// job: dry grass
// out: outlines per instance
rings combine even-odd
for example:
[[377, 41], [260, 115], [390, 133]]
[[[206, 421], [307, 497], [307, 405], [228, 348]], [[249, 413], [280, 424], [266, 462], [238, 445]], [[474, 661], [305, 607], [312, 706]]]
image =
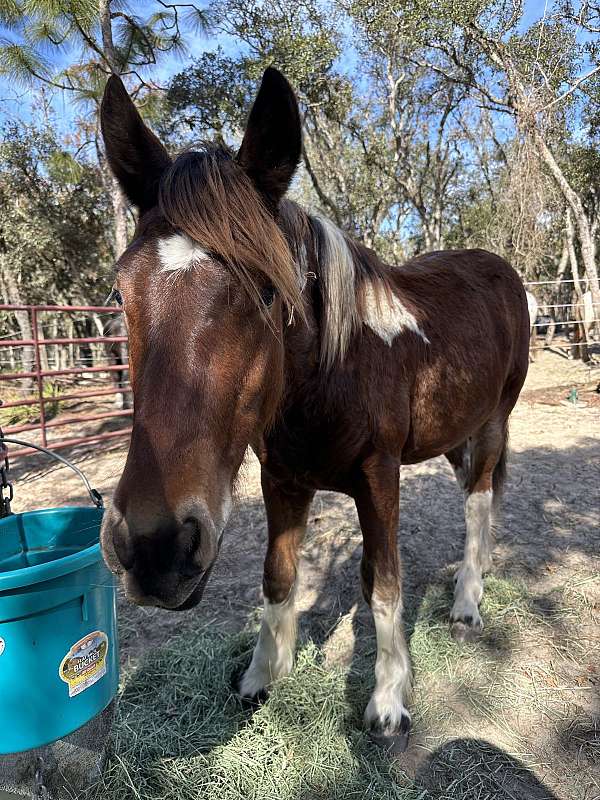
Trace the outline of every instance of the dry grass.
[[[300, 648], [294, 674], [276, 684], [267, 702], [252, 714], [241, 706], [231, 687], [249, 657], [256, 630], [233, 635], [204, 631], [179, 635], [125, 672], [111, 759], [95, 796], [104, 800], [282, 800], [340, 800], [345, 797], [384, 800], [526, 800], [556, 797], [537, 776], [546, 772], [548, 766], [533, 756], [530, 744], [531, 720], [551, 715], [563, 747], [572, 749], [582, 776], [590, 778], [598, 751], [598, 718], [576, 710], [571, 693], [582, 686], [568, 669], [582, 670], [578, 654], [564, 638], [564, 626], [584, 625], [595, 613], [591, 587], [600, 576], [571, 580], [547, 598], [530, 597], [522, 583], [502, 578], [488, 578], [482, 612], [487, 625], [479, 643], [457, 646], [449, 635], [447, 620], [451, 580], [428, 591], [409, 627], [415, 677], [413, 758], [389, 759], [373, 745], [361, 727], [361, 714], [372, 684], [372, 657], [357, 654], [349, 667], [327, 666], [322, 651], [309, 641]], [[516, 725], [520, 709], [526, 709], [529, 728]], [[598, 641], [593, 652], [587, 644], [585, 657], [598, 663]], [[578, 784], [567, 797], [585, 797]], [[540, 661], [540, 652], [552, 654]]]
[[423, 794], [414, 788], [402, 787], [391, 777], [395, 766], [385, 761], [356, 724], [356, 710], [347, 695], [346, 674], [325, 668], [319, 651], [310, 642], [299, 651], [295, 673], [277, 684], [268, 701], [253, 714], [244, 709], [230, 690], [232, 679], [249, 657], [251, 638], [247, 633], [227, 636], [205, 632], [198, 636], [174, 639], [165, 650], [151, 657], [125, 679], [114, 742], [114, 753], [96, 795], [107, 800], [131, 798], [160, 800], [194, 800], [198, 798], [232, 800], [307, 798], [404, 798], [414, 800]]

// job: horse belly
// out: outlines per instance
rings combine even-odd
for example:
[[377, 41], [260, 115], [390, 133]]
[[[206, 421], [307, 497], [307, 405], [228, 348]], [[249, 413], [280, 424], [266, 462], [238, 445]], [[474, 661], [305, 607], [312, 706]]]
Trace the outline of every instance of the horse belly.
[[437, 380], [433, 374], [426, 380], [420, 382], [427, 389], [417, 389], [413, 397], [410, 415], [410, 429], [402, 454], [402, 463], [417, 463], [446, 453], [463, 442], [480, 428], [494, 413], [502, 399], [504, 384], [504, 375], [499, 379], [485, 374], [485, 370], [468, 380], [453, 382]]

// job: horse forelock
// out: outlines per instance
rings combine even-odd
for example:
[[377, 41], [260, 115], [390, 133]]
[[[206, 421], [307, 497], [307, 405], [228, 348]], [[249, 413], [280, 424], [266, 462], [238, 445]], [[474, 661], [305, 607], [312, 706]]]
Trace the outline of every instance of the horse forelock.
[[290, 314], [304, 318], [303, 289], [314, 270], [321, 296], [323, 313], [319, 345], [320, 363], [325, 370], [345, 360], [354, 336], [367, 326], [389, 346], [403, 330], [411, 330], [428, 342], [416, 320], [394, 291], [386, 268], [373, 252], [355, 242], [326, 217], [308, 214], [293, 202], [285, 200], [280, 204], [278, 220], [269, 212], [249, 177], [226, 149], [210, 145], [201, 151], [189, 151], [179, 156], [163, 176], [159, 190], [159, 210], [176, 232], [160, 240], [158, 249], [162, 272], [174, 273], [191, 268], [203, 260], [218, 257], [236, 276], [262, 310], [260, 285], [267, 281], [278, 291]]
[[286, 238], [262, 201], [250, 178], [225, 148], [208, 145], [201, 151], [191, 151], [181, 154], [166, 171], [161, 180], [158, 199], [160, 212], [176, 232], [159, 243], [162, 271], [169, 272], [189, 268], [199, 261], [211, 257], [219, 258], [233, 273], [263, 311], [260, 288], [265, 282], [272, 284], [289, 310], [293, 308], [302, 317], [303, 307], [300, 283]]

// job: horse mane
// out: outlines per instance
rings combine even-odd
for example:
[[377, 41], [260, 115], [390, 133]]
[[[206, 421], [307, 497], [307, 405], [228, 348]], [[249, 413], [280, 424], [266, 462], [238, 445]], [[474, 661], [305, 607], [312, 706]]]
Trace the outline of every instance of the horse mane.
[[293, 308], [300, 317], [304, 317], [304, 307], [300, 284], [286, 239], [262, 200], [252, 181], [227, 148], [217, 145], [207, 145], [200, 151], [187, 151], [179, 155], [163, 175], [159, 189], [158, 202], [160, 211], [171, 225], [188, 236], [210, 254], [221, 259], [237, 278], [264, 314], [265, 309], [260, 290], [266, 284], [271, 284], [280, 295], [290, 314]]
[[322, 316], [320, 350], [320, 362], [328, 370], [336, 363], [344, 360], [353, 337], [362, 330], [366, 315], [370, 312], [373, 319], [385, 311], [393, 301], [389, 269], [373, 251], [354, 240], [327, 218], [309, 214], [292, 201], [284, 200], [280, 207], [280, 220], [303, 284], [312, 271], [318, 282], [322, 305]]

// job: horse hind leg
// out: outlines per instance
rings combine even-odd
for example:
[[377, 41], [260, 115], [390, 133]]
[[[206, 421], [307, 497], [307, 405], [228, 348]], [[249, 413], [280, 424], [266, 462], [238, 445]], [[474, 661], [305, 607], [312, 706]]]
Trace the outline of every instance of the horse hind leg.
[[450, 613], [451, 633], [459, 641], [472, 640], [483, 628], [479, 607], [483, 594], [483, 574], [491, 567], [491, 533], [494, 509], [498, 503], [504, 478], [507, 442], [506, 423], [493, 421], [488, 423], [462, 446], [446, 454], [454, 469], [458, 481], [465, 493], [465, 513], [466, 533], [463, 560], [455, 576], [454, 603]]
[[529, 351], [529, 362], [534, 364], [536, 360], [537, 338], [537, 330], [534, 323], [530, 328]]

